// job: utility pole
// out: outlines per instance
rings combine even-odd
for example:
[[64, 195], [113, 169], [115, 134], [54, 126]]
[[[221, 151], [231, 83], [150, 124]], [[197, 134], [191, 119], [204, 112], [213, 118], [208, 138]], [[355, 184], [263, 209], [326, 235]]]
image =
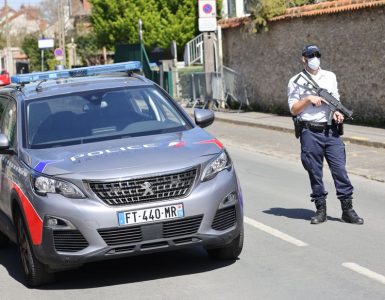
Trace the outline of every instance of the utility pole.
[[58, 3], [58, 29], [59, 49], [60, 47], [63, 51], [63, 65], [66, 66], [66, 55], [65, 32], [65, 14], [63, 4], [63, 0], [59, 0]]
[[6, 18], [5, 22], [6, 42], [6, 68], [8, 72], [12, 75], [13, 73], [13, 59], [12, 54], [10, 37], [9, 24], [8, 16], [9, 12], [9, 7], [7, 1], [8, 0], [5, 0], [5, 4]]
[[140, 18], [138, 21], [138, 35], [139, 41], [140, 53], [140, 57], [142, 68], [144, 71], [143, 60], [143, 53], [142, 49], [143, 45], [143, 38], [142, 25], [142, 21]]
[[215, 73], [216, 69], [214, 47], [215, 42], [216, 44], [216, 36], [215, 31], [217, 30], [216, 9], [216, 0], [198, 0], [198, 8], [199, 14], [198, 23], [199, 31], [203, 32], [204, 65], [206, 89], [205, 105], [209, 108], [211, 108], [213, 103], [213, 82], [212, 78]]
[[215, 71], [215, 57], [214, 53], [215, 33], [213, 32], [204, 32], [203, 34], [204, 48], [204, 70], [205, 74], [206, 92], [206, 99], [205, 99], [209, 109], [210, 107], [211, 109], [213, 97], [212, 80], [213, 75]]

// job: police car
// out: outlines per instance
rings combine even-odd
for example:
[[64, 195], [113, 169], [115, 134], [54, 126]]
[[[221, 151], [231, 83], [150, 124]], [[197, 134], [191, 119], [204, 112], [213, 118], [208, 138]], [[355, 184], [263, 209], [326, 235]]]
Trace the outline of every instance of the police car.
[[214, 122], [214, 114], [207, 110], [194, 110], [195, 123], [167, 93], [151, 81], [135, 73], [141, 67], [139, 61], [100, 66], [18, 75], [12, 77], [12, 84], [0, 91], [0, 247], [6, 247], [10, 241], [17, 243], [28, 286], [38, 286], [52, 281], [55, 272], [78, 267], [84, 263], [162, 251], [168, 251], [198, 245], [203, 246], [211, 257], [222, 259], [235, 259], [241, 253], [243, 244], [243, 210], [241, 189], [230, 157], [221, 142], [202, 129]]

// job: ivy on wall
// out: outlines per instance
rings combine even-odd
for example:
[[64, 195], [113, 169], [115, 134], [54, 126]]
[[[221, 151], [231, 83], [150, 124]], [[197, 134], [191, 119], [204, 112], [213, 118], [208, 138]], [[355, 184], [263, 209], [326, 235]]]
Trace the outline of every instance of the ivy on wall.
[[252, 21], [250, 25], [251, 32], [258, 32], [262, 30], [268, 31], [267, 23], [268, 19], [284, 14], [287, 8], [292, 7], [300, 6], [322, 1], [316, 0], [245, 0], [246, 9], [251, 15]]

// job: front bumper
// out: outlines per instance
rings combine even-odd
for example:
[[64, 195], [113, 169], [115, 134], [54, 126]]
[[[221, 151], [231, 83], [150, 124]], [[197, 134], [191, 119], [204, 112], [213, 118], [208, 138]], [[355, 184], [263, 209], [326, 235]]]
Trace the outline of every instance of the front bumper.
[[[88, 262], [131, 256], [164, 251], [169, 251], [196, 245], [200, 245], [206, 248], [215, 248], [224, 246], [236, 238], [240, 233], [243, 227], [243, 218], [242, 195], [237, 180], [234, 169], [221, 172], [213, 179], [207, 182], [200, 182], [186, 198], [163, 201], [120, 207], [109, 207], [97, 200], [93, 201], [89, 199], [78, 201], [77, 199], [67, 200], [73, 204], [69, 205], [62, 202], [57, 202], [53, 205], [46, 207], [44, 216], [53, 216], [70, 222], [71, 226], [61, 229], [57, 227], [51, 228], [46, 221], [43, 228], [42, 243], [34, 247], [34, 251], [38, 259], [52, 270], [56, 271], [74, 268]], [[151, 223], [122, 226], [118, 225], [117, 212], [122, 211], [154, 207], [179, 203], [183, 203], [185, 216], [181, 218]], [[233, 192], [238, 196], [232, 201], [228, 201], [227, 196]], [[58, 203], [62, 203], [62, 207], [58, 207]]]

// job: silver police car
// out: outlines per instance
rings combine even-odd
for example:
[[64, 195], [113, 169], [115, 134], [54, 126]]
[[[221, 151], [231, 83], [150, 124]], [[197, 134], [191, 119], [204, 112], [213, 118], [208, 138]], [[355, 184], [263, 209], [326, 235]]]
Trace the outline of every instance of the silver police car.
[[0, 247], [6, 247], [9, 241], [17, 243], [28, 286], [38, 286], [52, 281], [54, 272], [78, 267], [87, 262], [172, 250], [198, 245], [203, 246], [211, 257], [222, 259], [235, 259], [241, 254], [243, 243], [243, 209], [241, 189], [230, 157], [221, 142], [201, 128], [214, 122], [214, 114], [207, 110], [195, 110], [195, 123], [167, 93], [151, 81], [133, 72], [141, 67], [139, 62], [129, 62], [102, 66], [18, 75], [12, 78], [13, 84], [0, 91], [0, 168], [1, 172], [0, 201]]

